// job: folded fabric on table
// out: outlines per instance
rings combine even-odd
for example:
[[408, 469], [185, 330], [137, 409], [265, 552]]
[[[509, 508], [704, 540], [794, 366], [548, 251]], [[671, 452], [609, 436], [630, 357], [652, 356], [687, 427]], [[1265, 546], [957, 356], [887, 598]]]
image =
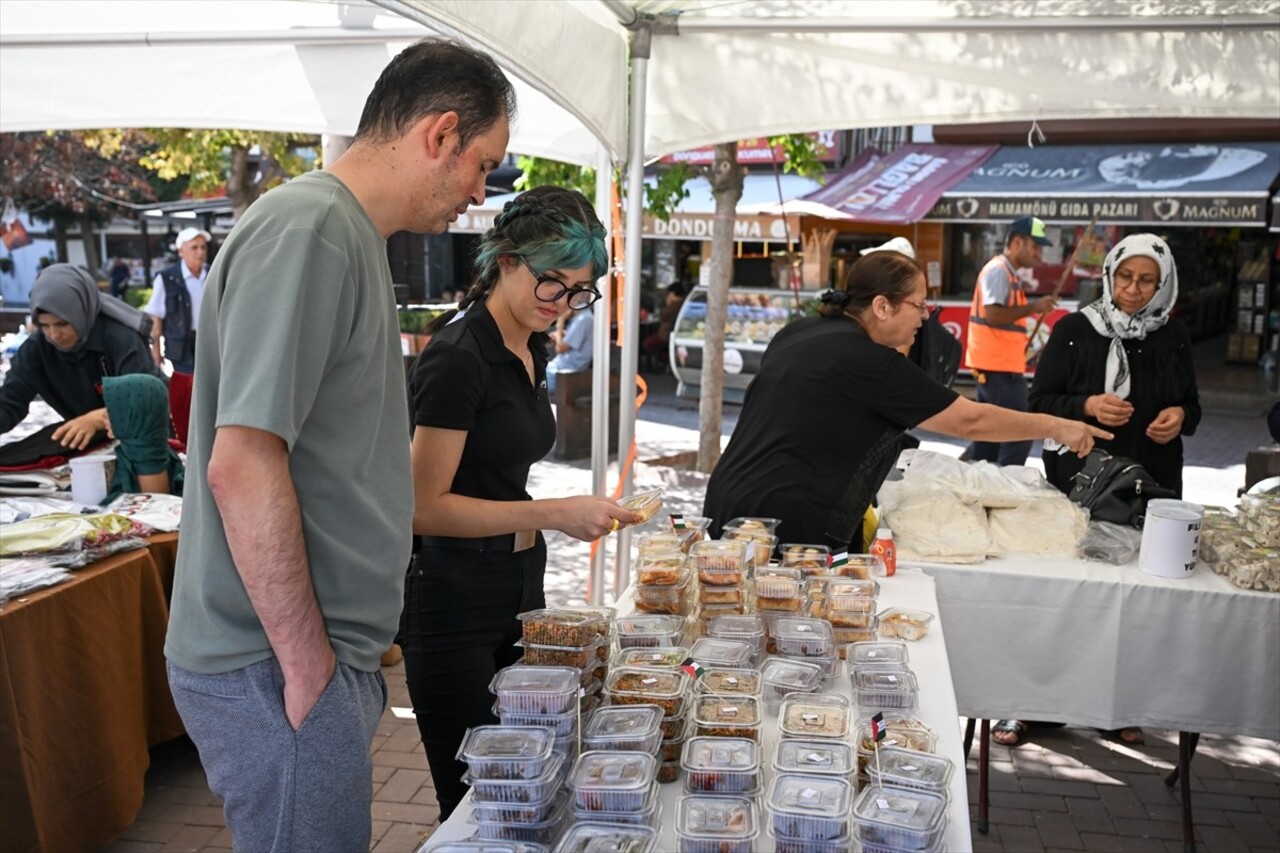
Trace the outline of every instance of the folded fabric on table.
[[150, 527], [121, 515], [105, 513], [94, 515], [51, 514], [6, 525], [4, 536], [0, 538], [0, 556], [12, 556], [47, 553], [58, 551], [76, 551], [104, 546], [117, 540], [142, 538], [154, 532]]

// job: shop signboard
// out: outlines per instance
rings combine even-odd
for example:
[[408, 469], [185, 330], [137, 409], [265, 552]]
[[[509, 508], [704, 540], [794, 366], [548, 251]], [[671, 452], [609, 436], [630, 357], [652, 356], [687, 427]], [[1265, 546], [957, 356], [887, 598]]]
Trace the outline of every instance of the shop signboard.
[[[785, 217], [771, 214], [749, 213], [738, 213], [733, 224], [733, 240], [747, 242], [783, 242], [788, 239], [797, 240], [800, 234], [800, 216], [792, 214]], [[643, 238], [711, 241], [714, 230], [714, 214], [674, 212], [665, 220], [647, 214], [643, 216], [642, 233]], [[471, 234], [482, 234], [492, 227], [494, 219], [500, 210], [491, 208], [471, 208], [450, 226], [450, 233]]]
[[1027, 214], [1058, 222], [1087, 222], [1096, 216], [1099, 222], [1141, 225], [1198, 225], [1263, 226], [1267, 221], [1267, 192], [1280, 170], [1280, 142], [1234, 142], [1218, 144], [1004, 147], [943, 195], [927, 216], [927, 220], [959, 222], [1004, 222]]
[[[737, 162], [742, 165], [781, 164], [786, 162], [785, 149], [780, 145], [770, 146], [766, 137], [755, 137], [737, 142]], [[806, 134], [815, 142], [817, 160], [824, 163], [834, 163], [839, 161], [841, 152], [840, 134], [833, 130], [823, 130]], [[705, 146], [667, 155], [659, 161], [666, 164], [711, 165], [715, 159], [715, 146]]]

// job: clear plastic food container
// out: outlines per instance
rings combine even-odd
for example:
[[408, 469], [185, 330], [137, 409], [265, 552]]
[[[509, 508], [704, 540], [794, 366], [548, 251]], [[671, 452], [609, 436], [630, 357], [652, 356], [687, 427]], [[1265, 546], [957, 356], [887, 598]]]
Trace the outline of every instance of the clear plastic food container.
[[863, 628], [853, 628], [847, 627], [833, 628], [833, 637], [842, 658], [847, 653], [847, 649], [851, 644], [874, 641], [878, 639], [877, 626], [877, 621], [873, 618], [869, 627]]
[[663, 505], [662, 499], [664, 494], [662, 489], [652, 489], [632, 494], [621, 499], [618, 503], [636, 514], [636, 518], [633, 524], [637, 526], [645, 524], [652, 520], [661, 510]]
[[660, 613], [676, 615], [683, 615], [687, 607], [689, 584], [689, 577], [686, 570], [681, 570], [680, 580], [672, 584], [641, 585], [636, 587], [634, 603], [637, 611], [647, 613]]
[[909, 641], [917, 641], [921, 639], [928, 633], [929, 627], [934, 618], [932, 614], [924, 611], [901, 608], [890, 608], [880, 613], [878, 630], [881, 637], [895, 637]]
[[678, 781], [682, 772], [680, 761], [676, 759], [661, 762], [658, 773], [658, 783], [665, 784]]
[[[775, 842], [774, 853], [849, 853], [854, 850], [852, 837], [822, 841], [794, 839], [779, 837], [771, 831]], [[865, 848], [861, 853], [866, 853]]]
[[850, 832], [850, 808], [853, 792], [852, 784], [842, 778], [780, 774], [775, 777], [768, 796], [768, 804], [773, 816], [773, 826], [776, 836], [789, 839], [822, 841], [843, 838]]
[[551, 797], [560, 786], [563, 779], [564, 757], [554, 752], [545, 771], [540, 777], [530, 780], [503, 780], [477, 779], [468, 771], [463, 777], [463, 781], [472, 787], [473, 801], [503, 804], [527, 804], [542, 803]]
[[822, 575], [827, 573], [830, 562], [831, 549], [827, 546], [818, 544], [797, 544], [793, 543], [780, 545], [781, 560], [782, 566], [798, 568], [804, 575]]
[[[853, 836], [854, 842], [858, 845], [857, 849], [862, 853], [902, 853], [902, 848], [893, 846], [873, 843], [863, 838], [855, 825]], [[949, 823], [949, 819], [944, 815], [943, 824], [943, 832], [938, 833], [938, 839], [926, 848], [920, 850], [910, 851], [910, 853], [947, 853], [947, 847], [943, 839], [946, 827]], [[809, 851], [809, 853], [824, 853], [824, 851]]]
[[743, 668], [749, 666], [754, 653], [753, 647], [745, 642], [707, 637], [697, 639], [690, 648], [690, 657], [704, 667], [718, 667]]
[[547, 646], [580, 647], [590, 644], [594, 636], [606, 634], [608, 630], [608, 619], [598, 611], [561, 609], [541, 609], [518, 614], [517, 618], [522, 622], [523, 639], [528, 642]]
[[605, 642], [605, 638], [599, 635], [593, 635], [589, 643], [582, 646], [555, 646], [533, 643], [524, 640], [518, 641], [523, 649], [523, 662], [529, 665], [575, 667], [581, 669], [590, 669], [597, 660], [597, 648]]
[[686, 557], [678, 548], [659, 551], [650, 551], [636, 560], [636, 581], [639, 586], [656, 585], [667, 585], [677, 583], [688, 575], [685, 571]]
[[746, 577], [746, 543], [739, 541], [713, 540], [704, 540], [693, 545], [690, 554], [702, 583], [713, 585], [741, 585]]
[[859, 706], [871, 708], [889, 708], [910, 709], [915, 707], [918, 689], [915, 673], [884, 670], [859, 670], [851, 677], [855, 699]]
[[548, 728], [487, 725], [468, 729], [456, 755], [457, 759], [467, 763], [472, 776], [483, 779], [520, 780], [536, 779], [545, 771], [552, 753], [554, 735]]
[[774, 550], [779, 542], [777, 536], [756, 528], [731, 527], [727, 526], [722, 531], [722, 538], [727, 541], [740, 541], [746, 544], [746, 561], [749, 566], [758, 567], [766, 566], [771, 560]]
[[679, 646], [683, 643], [686, 619], [682, 616], [650, 614], [638, 614], [619, 619], [616, 624], [617, 641], [620, 648]]
[[595, 812], [636, 812], [645, 810], [656, 795], [655, 782], [658, 762], [653, 755], [635, 752], [624, 753], [601, 751], [588, 751], [581, 755], [570, 773], [569, 784], [574, 793], [575, 810]]
[[824, 676], [822, 668], [817, 663], [789, 661], [771, 657], [763, 663], [761, 670], [763, 696], [767, 710], [771, 714], [777, 713], [784, 698], [790, 693], [810, 693], [820, 691]]
[[885, 569], [883, 561], [880, 557], [869, 554], [848, 555], [847, 562], [840, 566], [832, 566], [831, 573], [838, 576], [865, 580], [885, 575]]
[[886, 665], [909, 665], [909, 653], [906, 644], [899, 640], [891, 639], [879, 641], [853, 643], [849, 650], [848, 660], [850, 665], [856, 667]]
[[555, 846], [554, 853], [653, 853], [657, 840], [657, 832], [653, 827], [608, 825], [581, 823], [571, 827]]
[[664, 717], [661, 724], [662, 735], [664, 743], [670, 740], [684, 738], [689, 717], [686, 704], [686, 710], [682, 711], [679, 715], [672, 715]]
[[[900, 747], [920, 752], [932, 753], [935, 749], [937, 740], [936, 733], [929, 727], [920, 721], [905, 715], [886, 714], [884, 722], [886, 733], [884, 739], [879, 742], [880, 748]], [[858, 773], [865, 775], [869, 765], [874, 763], [874, 751], [876, 745], [872, 738], [869, 721], [863, 721], [857, 727], [855, 740], [857, 745]]]
[[949, 801], [948, 787], [955, 769], [951, 759], [931, 753], [895, 747], [882, 747], [879, 751], [879, 761], [868, 763], [867, 773], [872, 784], [888, 787], [925, 791], [938, 794]]
[[760, 671], [740, 668], [718, 668], [706, 668], [695, 683], [695, 692], [729, 696], [742, 695], [760, 697], [762, 693], [762, 680]]
[[685, 773], [685, 789], [687, 793], [704, 794], [751, 794], [758, 790], [761, 780], [760, 750], [755, 740], [744, 738], [716, 737], [693, 737], [684, 742], [681, 763]]
[[495, 839], [480, 839], [473, 836], [465, 839], [437, 841], [429, 840], [414, 853], [545, 853], [549, 848], [544, 845], [534, 845], [527, 842]]
[[507, 726], [539, 726], [551, 731], [556, 738], [576, 734], [578, 730], [579, 712], [576, 708], [560, 714], [553, 715], [512, 711], [503, 711], [496, 700], [491, 710], [495, 716], [499, 717], [502, 725]]
[[549, 815], [542, 820], [532, 823], [517, 823], [500, 821], [492, 822], [472, 817], [477, 827], [475, 837], [483, 839], [497, 839], [523, 841], [546, 845], [553, 843], [563, 831], [569, 816], [569, 797], [562, 792], [552, 798], [553, 807]]
[[771, 636], [776, 646], [777, 654], [807, 657], [828, 657], [835, 654], [834, 636], [831, 625], [823, 620], [804, 617], [783, 617], [774, 620]]
[[605, 690], [612, 705], [627, 705], [648, 704], [660, 706], [668, 717], [677, 716], [684, 710], [685, 700], [690, 691], [690, 680], [688, 675], [681, 670], [665, 670], [638, 668], [618, 668], [611, 671], [606, 680]]
[[689, 648], [682, 646], [668, 646], [664, 647], [646, 647], [622, 649], [615, 653], [611, 664], [616, 667], [636, 667], [662, 669], [679, 669], [689, 657]]
[[515, 665], [499, 670], [491, 681], [489, 690], [497, 696], [500, 712], [516, 712], [546, 714], [561, 714], [572, 710], [578, 698], [580, 683], [580, 672], [574, 668]]
[[724, 523], [723, 528], [739, 528], [747, 530], [761, 530], [769, 534], [775, 534], [778, 526], [782, 523], [780, 519], [767, 517], [736, 517]]
[[683, 746], [687, 739], [689, 730], [689, 718], [685, 717], [675, 736], [662, 741], [657, 756], [660, 762], [679, 761], [683, 751]]
[[698, 737], [739, 737], [760, 741], [761, 712], [759, 700], [749, 696], [738, 696], [726, 697], [704, 694], [696, 699], [693, 708], [695, 732]]
[[750, 643], [761, 653], [765, 645], [765, 633], [764, 624], [760, 617], [753, 615], [720, 615], [709, 620], [707, 631], [708, 636]]
[[853, 729], [852, 711], [848, 698], [837, 694], [792, 694], [783, 700], [778, 720], [779, 731], [783, 737], [793, 737], [806, 739], [821, 738], [846, 738]]
[[834, 690], [838, 677], [844, 673], [843, 662], [840, 657], [837, 649], [835, 653], [825, 657], [800, 656], [788, 655], [777, 655], [778, 659], [793, 662], [810, 663], [818, 665], [824, 676], [819, 690], [829, 692]]
[[700, 603], [709, 606], [722, 606], [735, 605], [740, 608], [748, 603], [749, 599], [748, 590], [744, 585], [713, 585], [705, 583], [700, 583], [698, 589], [698, 598]]
[[664, 714], [662, 709], [655, 705], [624, 705], [597, 708], [583, 725], [582, 740], [584, 751], [604, 750], [619, 751], [639, 751], [655, 755], [662, 740], [661, 724]]
[[802, 597], [803, 577], [799, 569], [772, 566], [757, 571], [754, 578], [755, 590], [758, 598], [785, 598]]
[[645, 557], [654, 554], [681, 550], [681, 538], [679, 534], [673, 531], [649, 531], [647, 532], [637, 532], [634, 537], [635, 548], [638, 562]]
[[844, 629], [854, 629], [868, 631], [876, 626], [876, 617], [873, 612], [867, 611], [834, 610], [828, 609], [826, 617], [835, 630]]
[[560, 790], [543, 802], [533, 803], [499, 803], [473, 802], [471, 817], [474, 822], [526, 824], [537, 824], [546, 821], [559, 806], [569, 798], [566, 791]]
[[707, 796], [689, 795], [680, 800], [677, 819], [678, 853], [751, 853], [754, 842], [759, 833], [754, 801], [741, 797]]
[[[647, 826], [657, 828], [661, 827], [660, 821], [662, 813], [662, 807], [659, 796], [655, 794], [646, 808], [635, 812], [600, 812], [573, 810], [572, 814], [576, 822], [582, 822], [600, 824]], [[659, 783], [655, 781], [653, 784], [656, 790]]]
[[934, 793], [871, 785], [862, 790], [854, 804], [854, 817], [859, 835], [866, 843], [911, 851], [927, 849], [939, 840], [945, 827], [947, 800]]
[[852, 746], [844, 740], [784, 738], [777, 745], [772, 769], [777, 773], [805, 774], [838, 777], [849, 780], [856, 771], [856, 758]]

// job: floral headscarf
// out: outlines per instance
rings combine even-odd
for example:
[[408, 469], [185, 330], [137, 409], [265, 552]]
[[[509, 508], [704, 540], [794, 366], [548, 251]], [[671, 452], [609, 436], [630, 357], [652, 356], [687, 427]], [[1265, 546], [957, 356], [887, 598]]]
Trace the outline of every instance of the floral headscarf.
[[[1103, 296], [1081, 310], [1098, 333], [1111, 339], [1106, 368], [1105, 392], [1127, 400], [1131, 389], [1131, 375], [1122, 340], [1139, 339], [1167, 324], [1178, 293], [1176, 268], [1169, 246], [1156, 235], [1144, 233], [1127, 236], [1116, 244], [1106, 257], [1103, 268]], [[1160, 271], [1160, 281], [1152, 298], [1143, 308], [1130, 316], [1116, 305], [1114, 298], [1114, 275], [1122, 261], [1135, 256], [1148, 257], [1156, 262]]]

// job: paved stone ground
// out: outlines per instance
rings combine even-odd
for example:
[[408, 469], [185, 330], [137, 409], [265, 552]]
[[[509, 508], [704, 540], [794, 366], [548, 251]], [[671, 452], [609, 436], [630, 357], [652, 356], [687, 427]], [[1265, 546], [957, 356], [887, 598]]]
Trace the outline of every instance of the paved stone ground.
[[[973, 825], [974, 850], [1025, 853], [1043, 850], [1131, 851], [1181, 851], [1179, 800], [1161, 780], [1176, 763], [1176, 732], [1147, 730], [1147, 745], [1135, 749], [1106, 740], [1095, 730], [1070, 727], [1038, 730], [1016, 749], [992, 743], [990, 832], [982, 837]], [[1276, 743], [1254, 739], [1205, 736], [1191, 768], [1194, 814], [1201, 851], [1280, 851], [1280, 752]], [[409, 705], [402, 664], [384, 669], [391, 698], [374, 743], [373, 851], [411, 851], [439, 825], [433, 786]], [[229, 850], [231, 845], [218, 801], [209, 791], [194, 746], [183, 738], [153, 748], [145, 802], [137, 820], [105, 851]], [[1214, 364], [1197, 365], [1202, 387], [1228, 387], [1234, 395], [1210, 406], [1196, 436], [1187, 441], [1186, 494], [1190, 500], [1231, 506], [1243, 481], [1244, 451], [1268, 441], [1261, 417], [1272, 397], [1250, 392], [1257, 387], [1253, 373]], [[637, 429], [641, 462], [696, 448], [697, 402], [676, 400], [670, 377], [648, 377], [652, 392]], [[589, 546], [555, 533], [549, 535], [548, 599], [553, 603], [585, 600]], [[641, 463], [636, 472], [637, 487], [664, 485], [671, 510], [699, 513], [703, 478]], [[590, 491], [590, 465], [585, 462], [538, 464], [532, 473], [530, 490], [537, 497]], [[927, 435], [925, 447], [958, 455], [961, 442]], [[976, 744], [969, 765], [971, 811], [976, 818]], [[23, 423], [22, 434], [37, 427], [51, 416], [45, 408]], [[726, 407], [724, 432], [727, 437], [736, 421], [737, 407]]]

